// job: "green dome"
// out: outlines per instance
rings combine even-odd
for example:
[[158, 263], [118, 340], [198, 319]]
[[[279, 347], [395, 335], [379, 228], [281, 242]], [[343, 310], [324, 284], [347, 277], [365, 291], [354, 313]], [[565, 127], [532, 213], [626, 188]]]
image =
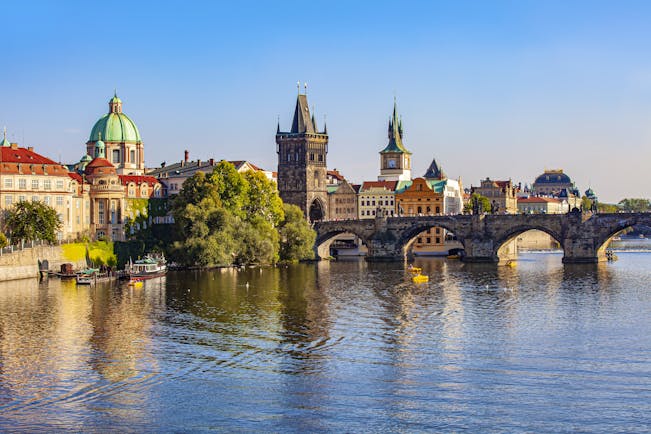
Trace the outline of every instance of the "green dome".
[[90, 135], [89, 142], [94, 142], [101, 139], [107, 142], [141, 142], [141, 138], [138, 129], [133, 121], [125, 113], [108, 113], [100, 118], [93, 127]]
[[87, 163], [91, 161], [92, 161], [92, 157], [90, 155], [86, 154], [80, 159], [80, 162], [84, 162]]

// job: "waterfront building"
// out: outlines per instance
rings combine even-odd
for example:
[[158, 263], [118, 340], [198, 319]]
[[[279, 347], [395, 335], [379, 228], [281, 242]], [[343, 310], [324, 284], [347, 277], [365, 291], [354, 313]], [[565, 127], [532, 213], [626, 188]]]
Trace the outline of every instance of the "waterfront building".
[[511, 180], [492, 180], [488, 177], [484, 180], [480, 180], [480, 187], [471, 187], [471, 191], [485, 197], [495, 206], [496, 206], [499, 213], [503, 213], [514, 214], [518, 212], [517, 203], [517, 196], [518, 188], [513, 184]]
[[356, 219], [358, 215], [357, 208], [357, 194], [359, 189], [359, 185], [356, 186], [349, 183], [343, 177], [340, 183], [331, 185], [328, 186], [328, 213], [328, 220], [337, 220]]
[[278, 159], [278, 188], [281, 199], [286, 203], [293, 204], [299, 206], [309, 221], [316, 221], [325, 219], [328, 215], [327, 172], [326, 158], [328, 150], [328, 136], [326, 126], [322, 131], [318, 130], [315, 119], [310, 114], [306, 94], [298, 93], [294, 115], [290, 131], [281, 132], [279, 123], [277, 128], [276, 139]]
[[109, 101], [109, 112], [100, 118], [93, 127], [86, 145], [87, 154], [93, 157], [98, 157], [94, 153], [98, 147], [98, 141], [105, 145], [104, 154], [114, 166], [118, 174], [143, 175], [145, 171], [144, 154], [144, 145], [136, 125], [122, 110], [122, 102], [116, 93]]
[[570, 208], [567, 200], [552, 197], [530, 196], [532, 197], [518, 198], [518, 209], [519, 213], [534, 214], [542, 213], [545, 214], [557, 214], [569, 212]]
[[[35, 152], [33, 147], [22, 148], [16, 143], [11, 143], [7, 140], [5, 131], [3, 140], [0, 144], [0, 212], [0, 219], [4, 212], [20, 201], [39, 201], [55, 209], [62, 223], [62, 226], [56, 237], [62, 240], [78, 237], [83, 228], [77, 222], [77, 216], [83, 215], [83, 211], [86, 204], [82, 201], [73, 200], [73, 192], [77, 188], [65, 166]], [[78, 221], [84, 220], [80, 216]]]
[[146, 175], [129, 175], [119, 174], [114, 164], [107, 160], [104, 155], [102, 141], [98, 141], [94, 152], [97, 156], [85, 166], [84, 176], [89, 188], [88, 193], [90, 201], [90, 219], [89, 230], [92, 238], [109, 239], [115, 241], [123, 241], [130, 235], [141, 229], [145, 229], [153, 223], [154, 214], [150, 205], [150, 199], [154, 198], [161, 199], [163, 195], [161, 185], [156, 178]]
[[398, 116], [396, 100], [394, 99], [393, 113], [388, 126], [388, 143], [384, 149], [380, 152], [380, 172], [379, 181], [407, 181], [411, 180], [411, 157], [412, 153], [407, 150], [403, 143], [403, 136], [404, 138], [402, 123]]
[[358, 203], [358, 218], [361, 219], [375, 218], [378, 214], [382, 216], [391, 217], [396, 215], [395, 196], [395, 191], [399, 181], [365, 181], [361, 186], [357, 197]]
[[[180, 191], [184, 182], [198, 172], [211, 173], [220, 160], [212, 158], [205, 160], [198, 159], [194, 160], [189, 160], [189, 150], [184, 150], [184, 159], [178, 162], [170, 164], [162, 163], [160, 167], [147, 170], [147, 175], [157, 178], [163, 186], [163, 196], [168, 197], [177, 195]], [[275, 182], [276, 180], [273, 172], [262, 169], [252, 163], [242, 160], [228, 161], [233, 164], [239, 173], [243, 173], [249, 171], [260, 171], [269, 179]]]

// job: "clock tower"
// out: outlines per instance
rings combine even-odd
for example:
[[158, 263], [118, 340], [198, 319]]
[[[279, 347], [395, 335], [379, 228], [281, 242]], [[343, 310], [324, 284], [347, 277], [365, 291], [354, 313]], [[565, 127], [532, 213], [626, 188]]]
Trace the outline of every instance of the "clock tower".
[[394, 98], [393, 115], [389, 122], [388, 131], [389, 144], [380, 152], [380, 176], [378, 176], [378, 181], [406, 181], [411, 179], [411, 153], [404, 146], [402, 141], [403, 133], [402, 123], [397, 114], [397, 105]]

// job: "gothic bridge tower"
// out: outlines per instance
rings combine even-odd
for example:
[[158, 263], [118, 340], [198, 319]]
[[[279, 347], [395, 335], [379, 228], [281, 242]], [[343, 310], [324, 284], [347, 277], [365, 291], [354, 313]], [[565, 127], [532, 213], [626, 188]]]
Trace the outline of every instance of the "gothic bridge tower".
[[327, 215], [327, 207], [328, 201], [326, 185], [326, 157], [328, 150], [328, 140], [327, 129], [324, 124], [324, 130], [319, 132], [313, 115], [310, 115], [306, 94], [300, 94], [300, 87], [290, 132], [281, 132], [278, 124], [276, 139], [278, 159], [278, 172], [277, 179], [280, 196], [285, 203], [293, 204], [300, 207], [309, 221], [313, 222], [325, 219]]

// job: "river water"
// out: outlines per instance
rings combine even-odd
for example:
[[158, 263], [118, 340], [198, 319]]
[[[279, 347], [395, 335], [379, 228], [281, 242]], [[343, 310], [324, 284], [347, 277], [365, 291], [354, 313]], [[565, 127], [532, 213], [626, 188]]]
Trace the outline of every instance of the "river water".
[[40, 284], [33, 280], [0, 283], [0, 431], [50, 431], [54, 430], [136, 432], [213, 430], [247, 432], [490, 431], [558, 432], [563, 431], [651, 431], [651, 252], [618, 252], [618, 262], [584, 266], [562, 266], [560, 253], [524, 254], [515, 267], [480, 266], [442, 259], [420, 257], [416, 262], [431, 279], [427, 284], [412, 283], [403, 263], [373, 264], [358, 260], [299, 265], [279, 268], [170, 273], [164, 278], [149, 281], [141, 288], [111, 285], [76, 287], [74, 283], [55, 280]]

